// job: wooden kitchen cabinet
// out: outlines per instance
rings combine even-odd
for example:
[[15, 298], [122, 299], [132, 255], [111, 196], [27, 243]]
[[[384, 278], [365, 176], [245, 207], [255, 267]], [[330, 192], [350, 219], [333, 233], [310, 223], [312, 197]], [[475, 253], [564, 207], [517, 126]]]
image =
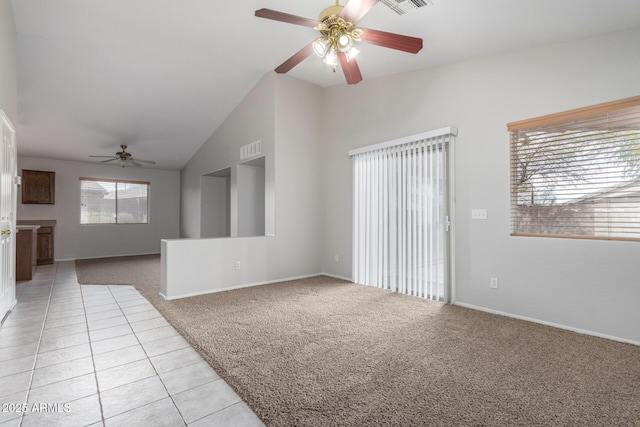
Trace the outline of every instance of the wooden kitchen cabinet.
[[37, 230], [38, 226], [18, 226], [16, 230], [16, 281], [27, 281], [31, 280], [35, 274], [37, 262]]
[[29, 220], [17, 219], [17, 226], [38, 226], [35, 245], [37, 265], [50, 264], [54, 263], [55, 259], [54, 252], [54, 232], [56, 224], [56, 220], [47, 220], [37, 219]]
[[49, 264], [53, 264], [54, 260], [54, 228], [52, 227], [43, 226], [38, 229], [37, 234], [37, 264], [40, 265]]
[[22, 204], [55, 204], [55, 172], [27, 170], [23, 169], [22, 172]]

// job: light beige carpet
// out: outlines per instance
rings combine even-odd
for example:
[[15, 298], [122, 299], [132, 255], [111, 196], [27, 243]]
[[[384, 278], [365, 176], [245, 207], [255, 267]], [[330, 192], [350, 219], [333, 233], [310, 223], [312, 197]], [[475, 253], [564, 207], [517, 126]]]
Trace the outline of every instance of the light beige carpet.
[[268, 426], [640, 426], [640, 347], [579, 334], [460, 307], [440, 304], [324, 277], [268, 285], [166, 302], [158, 296], [160, 269], [158, 256], [77, 261], [78, 282], [103, 284], [118, 283], [134, 285], [206, 359]]

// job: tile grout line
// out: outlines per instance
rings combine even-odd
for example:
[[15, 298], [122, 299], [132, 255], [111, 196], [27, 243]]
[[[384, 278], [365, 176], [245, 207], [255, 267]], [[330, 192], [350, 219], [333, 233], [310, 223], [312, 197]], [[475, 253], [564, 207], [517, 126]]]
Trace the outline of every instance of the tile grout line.
[[93, 346], [93, 342], [91, 338], [88, 318], [85, 304], [85, 300], [83, 288], [81, 284], [77, 282], [77, 275], [75, 272], [75, 265], [73, 265], [76, 283], [78, 283], [82, 300], [83, 310], [85, 318], [85, 323], [87, 327], [87, 334], [93, 369], [94, 378], [96, 385], [96, 389], [100, 411], [101, 421], [104, 427], [105, 422], [104, 411], [103, 409], [102, 398], [100, 391], [100, 386], [97, 375], [97, 369], [95, 365], [94, 351]]
[[[26, 289], [29, 294], [30, 289], [42, 288], [49, 286], [46, 298], [46, 304], [42, 321], [37, 323], [39, 332], [37, 339], [37, 345], [35, 351], [33, 363], [31, 367], [29, 381], [26, 391], [24, 402], [26, 406], [33, 391], [33, 382], [36, 368], [40, 355], [45, 327], [49, 319], [48, 316], [52, 307], [52, 302], [54, 297], [59, 298], [69, 293], [67, 289], [62, 289], [59, 294], [55, 292], [60, 288], [55, 285], [64, 281], [63, 285], [74, 287], [73, 285], [78, 286], [81, 300], [83, 306], [82, 310], [84, 314], [84, 323], [87, 328], [86, 332], [88, 340], [96, 390], [100, 407], [100, 419], [103, 425], [106, 421], [99, 382], [98, 382], [96, 362], [95, 363], [94, 343], [91, 339], [88, 314], [86, 303], [86, 299], [90, 298], [90, 294], [77, 281], [60, 279], [59, 275], [62, 271], [57, 262], [53, 271], [47, 274], [44, 281], [45, 285], [38, 284], [37, 287], [31, 283], [25, 284], [21, 293], [21, 297]], [[173, 396], [169, 391], [166, 385], [156, 367], [151, 361], [151, 357], [138, 336], [138, 333], [132, 328], [132, 323], [124, 312], [120, 299], [121, 295], [113, 292], [110, 286], [106, 286], [111, 296], [121, 312], [132, 331], [137, 343], [143, 351], [145, 358], [150, 364], [155, 374], [160, 381], [170, 400], [173, 406], [179, 415], [184, 426], [188, 425], [183, 414], [176, 403]], [[20, 426], [22, 426], [26, 417], [30, 413], [23, 412], [13, 421], [18, 421]], [[122, 414], [153, 404], [165, 399], [165, 396], [161, 399], [155, 400], [139, 407], [130, 409]], [[137, 297], [143, 298], [148, 304], [148, 300], [136, 291]], [[159, 318], [163, 318], [160, 312]], [[152, 309], [158, 311], [155, 307]], [[60, 326], [65, 327], [66, 325]]]
[[[187, 423], [182, 413], [179, 408], [176, 404], [172, 396], [161, 377], [152, 361], [143, 344], [139, 339], [136, 332], [131, 325], [131, 323], [128, 318], [115, 295], [113, 293], [110, 285], [106, 285], [109, 292], [114, 299], [121, 311], [123, 311], [123, 315], [127, 321], [127, 325], [131, 328], [134, 335], [146, 357], [148, 361], [162, 385], [171, 401], [178, 412], [185, 426], [187, 426]], [[142, 406], [146, 406], [158, 401], [151, 402]], [[137, 290], [136, 291], [139, 295], [146, 300]]]
[[[210, 414], [205, 415], [191, 422], [193, 423], [197, 422], [206, 418], [216, 413], [220, 412], [233, 406], [240, 404], [245, 402], [241, 400], [239, 401], [231, 404], [221, 408], [214, 412]], [[221, 380], [223, 379], [219, 378], [217, 379], [209, 382], [218, 381], [223, 381]]]
[[[139, 339], [136, 331], [131, 328], [135, 337], [147, 357], [147, 359], [151, 365], [167, 393], [168, 396], [171, 400], [174, 406], [183, 420], [185, 426], [189, 425], [188, 424], [179, 408], [174, 399], [174, 396], [170, 393], [152, 361], [145, 348], [143, 344]], [[106, 285], [109, 291], [113, 298], [125, 317], [127, 323], [130, 327], [132, 325], [127, 316], [124, 312], [115, 294], [113, 293], [110, 285]], [[240, 402], [236, 402], [219, 409], [213, 413], [202, 416], [202, 417], [192, 421], [192, 422], [196, 422], [209, 416], [213, 414], [221, 411], [237, 404], [244, 401], [240, 400]], [[223, 381], [226, 385], [226, 382], [216, 373], [218, 378], [199, 385], [199, 387], [212, 382], [219, 381]], [[137, 294], [144, 299], [150, 304], [150, 302], [136, 290]], [[140, 407], [148, 406], [160, 400], [156, 400]], [[122, 412], [125, 413], [139, 408], [135, 408], [128, 411]], [[184, 339], [184, 337], [176, 331], [177, 334]], [[188, 347], [193, 348], [190, 343]], [[159, 313], [163, 319], [162, 313]], [[154, 310], [158, 311], [157, 310], [154, 306]], [[134, 382], [141, 381], [141, 380], [134, 381]], [[173, 327], [170, 323], [169, 326]], [[185, 366], [190, 366], [189, 364]], [[189, 391], [186, 390], [182, 392]], [[180, 369], [181, 368], [175, 368]]]
[[[54, 272], [51, 279], [51, 283], [49, 285], [49, 295], [47, 301], [44, 317], [42, 321], [42, 326], [40, 329], [40, 334], [38, 339], [38, 343], [36, 347], [35, 355], [31, 371], [27, 392], [25, 396], [25, 400], [24, 404], [27, 405], [31, 392], [33, 380], [37, 363], [39, 351], [41, 346], [44, 329], [47, 319], [52, 296], [55, 279], [57, 274], [58, 264], [56, 263], [54, 268]], [[25, 415], [25, 411], [22, 411], [20, 418], [20, 426], [22, 426], [24, 419]], [[21, 297], [27, 287], [31, 285], [30, 281], [23, 289], [20, 294]]]
[[[43, 344], [44, 336], [44, 331], [49, 319], [49, 314], [54, 314], [68, 309], [58, 306], [67, 304], [70, 296], [74, 298], [74, 304], [78, 304], [76, 300], [79, 296], [82, 303], [82, 312], [83, 314], [78, 313], [78, 321], [85, 326], [87, 335], [91, 360], [91, 366], [93, 369], [93, 377], [100, 410], [99, 419], [97, 412], [95, 420], [100, 420], [103, 426], [109, 421], [105, 416], [105, 410], [110, 409], [104, 406], [103, 399], [102, 393], [109, 390], [101, 391], [99, 379], [97, 371], [96, 351], [94, 344], [101, 341], [100, 337], [97, 334], [98, 341], [94, 341], [91, 337], [91, 330], [89, 322], [89, 317], [93, 312], [92, 307], [100, 305], [100, 299], [103, 297], [105, 302], [110, 299], [114, 302], [124, 319], [134, 336], [136, 340], [131, 340], [132, 344], [140, 346], [144, 358], [139, 360], [145, 360], [151, 365], [152, 371], [148, 371], [151, 376], [127, 383], [132, 384], [149, 378], [153, 378], [153, 374], [159, 379], [166, 394], [166, 397], [162, 397], [142, 405], [108, 417], [110, 419], [153, 405], [169, 397], [169, 399], [166, 403], [167, 406], [170, 401], [178, 415], [183, 426], [188, 426], [185, 416], [190, 416], [187, 412], [183, 412], [177, 404], [175, 397], [188, 390], [179, 391], [172, 395], [168, 388], [168, 384], [172, 385], [163, 379], [159, 371], [160, 366], [157, 367], [151, 360], [150, 351], [154, 351], [155, 347], [146, 348], [138, 334], [162, 328], [154, 324], [150, 325], [152, 329], [144, 329], [140, 331], [136, 331], [133, 326], [139, 322], [143, 322], [151, 320], [145, 316], [134, 317], [140, 312], [135, 310], [132, 314], [134, 321], [132, 321], [125, 312], [129, 307], [135, 307], [142, 304], [138, 303], [131, 305], [138, 297], [158, 313], [150, 317], [166, 320], [162, 314], [133, 286], [127, 285], [133, 292], [116, 292], [116, 288], [110, 285], [106, 285], [106, 292], [99, 290], [94, 290], [91, 285], [84, 286], [77, 282], [77, 275], [75, 271], [75, 266], [68, 268], [57, 263], [43, 274], [43, 280], [36, 280], [27, 282], [20, 292], [20, 298], [23, 298], [22, 303], [37, 303], [44, 312], [41, 322], [34, 322], [35, 335], [39, 332], [37, 339], [37, 343], [29, 377], [28, 386], [25, 393], [24, 401], [25, 407], [30, 399], [38, 393], [34, 391], [48, 384], [42, 384], [33, 390], [34, 379], [40, 379], [35, 374], [38, 363], [42, 358], [42, 354], [52, 350], [48, 350], [41, 354], [40, 351], [45, 348], [48, 338]], [[17, 426], [23, 426], [39, 418], [24, 418], [31, 414], [27, 411], [23, 411], [20, 416], [13, 419]], [[243, 402], [241, 398], [240, 401], [219, 408], [213, 412], [201, 416], [191, 422], [196, 422], [206, 418], [216, 413], [227, 409]], [[212, 382], [220, 381], [226, 383], [216, 372], [217, 378], [190, 388], [199, 387]], [[145, 343], [162, 340], [163, 338], [153, 338], [153, 334], [146, 336]], [[170, 353], [181, 350], [183, 348], [168, 351], [162, 346], [163, 352], [152, 357], [161, 356], [166, 353]], [[173, 369], [180, 369], [184, 367], [181, 364]], [[121, 363], [120, 366], [135, 362], [129, 362], [125, 363]], [[172, 328], [176, 332], [174, 327], [170, 323], [168, 326]], [[71, 402], [81, 399], [82, 398], [74, 398]], [[44, 366], [55, 366], [56, 362], [52, 365], [48, 364]], [[194, 349], [189, 343], [188, 348]], [[98, 285], [103, 289], [105, 285]], [[181, 337], [180, 332], [175, 335]], [[55, 382], [64, 381], [62, 380], [56, 380]], [[70, 378], [77, 378], [75, 375]], [[116, 311], [115, 306], [112, 311]], [[79, 308], [73, 309], [80, 311]], [[69, 326], [64, 324], [62, 327]], [[123, 384], [117, 387], [119, 387], [127, 384]], [[81, 314], [84, 318], [80, 318]], [[148, 338], [152, 338], [150, 342]], [[36, 342], [35, 338], [32, 342]], [[65, 363], [61, 361], [57, 363]], [[193, 364], [189, 363], [186, 366]], [[26, 302], [24, 298], [28, 299]], [[140, 310], [143, 312], [147, 310]]]

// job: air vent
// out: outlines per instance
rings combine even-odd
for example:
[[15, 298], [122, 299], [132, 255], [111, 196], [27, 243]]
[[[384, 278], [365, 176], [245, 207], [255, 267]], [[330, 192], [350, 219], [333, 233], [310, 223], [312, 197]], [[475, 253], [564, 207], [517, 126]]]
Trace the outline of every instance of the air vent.
[[240, 158], [241, 160], [261, 154], [261, 142], [260, 140], [253, 143], [245, 145], [240, 148]]
[[434, 4], [429, 0], [382, 0], [382, 2], [392, 10], [398, 14], [401, 15], [412, 10], [423, 7], [429, 4]]

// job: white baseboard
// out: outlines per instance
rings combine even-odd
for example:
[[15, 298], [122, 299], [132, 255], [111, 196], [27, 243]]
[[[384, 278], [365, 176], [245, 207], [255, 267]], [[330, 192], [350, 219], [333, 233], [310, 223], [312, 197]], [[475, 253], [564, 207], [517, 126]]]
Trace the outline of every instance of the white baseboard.
[[194, 293], [182, 294], [168, 298], [164, 294], [160, 293], [164, 300], [173, 300], [196, 296], [204, 295], [227, 291], [251, 287], [271, 284], [289, 281], [294, 280], [298, 280], [312, 277], [316, 277], [322, 275], [322, 273], [316, 273], [314, 274], [304, 275], [300, 276], [290, 277], [267, 281], [250, 283], [222, 288], [218, 289], [199, 292]]
[[322, 275], [337, 279], [351, 282], [354, 281], [350, 278], [345, 277], [328, 273], [323, 272], [318, 274], [318, 275]]
[[499, 315], [549, 326], [578, 333], [616, 341], [640, 346], [640, 342], [610, 335], [573, 327], [561, 324], [528, 317], [491, 309], [484, 307], [458, 302], [453, 305], [455, 305], [471, 309]]
[[69, 258], [57, 259], [53, 262], [63, 262], [80, 260], [87, 259], [91, 259], [114, 258], [134, 256], [156, 255], [160, 255], [160, 252], [152, 252], [150, 253], [123, 254], [96, 256], [79, 257], [73, 258]]

